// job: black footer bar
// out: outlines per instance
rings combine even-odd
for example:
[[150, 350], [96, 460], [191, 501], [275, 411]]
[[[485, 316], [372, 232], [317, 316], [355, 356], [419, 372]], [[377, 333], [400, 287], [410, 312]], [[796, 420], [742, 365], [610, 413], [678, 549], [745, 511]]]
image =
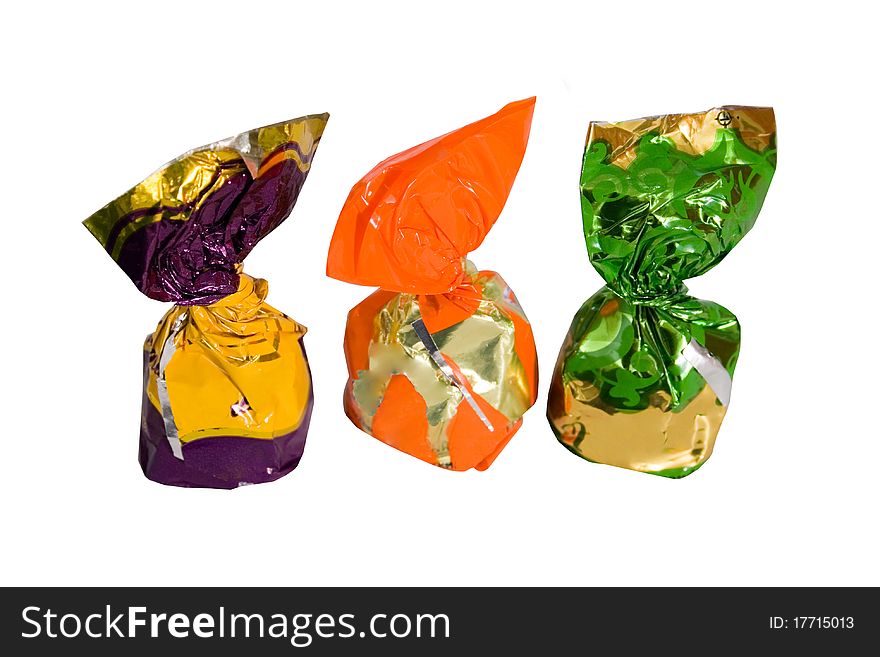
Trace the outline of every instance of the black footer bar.
[[747, 650], [776, 648], [839, 651], [866, 645], [865, 640], [880, 638], [880, 622], [874, 589], [808, 588], [322, 588], [3, 588], [0, 645], [61, 655], [63, 650], [83, 648], [91, 655], [114, 655], [137, 644], [162, 650], [161, 657], [210, 650], [210, 655], [239, 654], [253, 648], [261, 655], [290, 654], [358, 654], [365, 651], [393, 654], [444, 655], [463, 649], [558, 654], [616, 648], [616, 654], [642, 650], [673, 651], [677, 654], [713, 654], [718, 648]]

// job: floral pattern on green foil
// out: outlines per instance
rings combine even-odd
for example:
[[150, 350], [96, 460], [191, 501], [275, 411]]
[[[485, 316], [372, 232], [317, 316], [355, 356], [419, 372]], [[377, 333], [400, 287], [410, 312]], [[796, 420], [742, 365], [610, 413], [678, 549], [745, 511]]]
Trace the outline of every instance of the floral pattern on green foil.
[[616, 410], [640, 410], [654, 405], [674, 412], [685, 407], [703, 388], [704, 380], [681, 353], [692, 338], [708, 348], [732, 375], [739, 349], [740, 325], [731, 311], [715, 303], [681, 295], [662, 306], [633, 303], [622, 298], [606, 286], [583, 305], [574, 318], [562, 356], [562, 375], [566, 384], [574, 380], [588, 382], [595, 387], [598, 398], [593, 404], [606, 407], [609, 412]]
[[683, 280], [705, 273], [723, 259], [754, 225], [775, 170], [776, 150], [774, 146], [759, 154], [745, 145], [733, 129], [717, 130], [714, 145], [702, 154], [694, 155], [678, 150], [669, 138], [654, 134], [643, 135], [636, 146], [634, 159], [625, 170], [609, 162], [609, 146], [601, 140], [591, 143], [585, 153], [581, 178], [581, 196], [584, 228], [590, 260], [612, 289], [627, 298], [648, 299], [674, 294], [681, 289]]
[[735, 316], [721, 305], [687, 296], [684, 280], [704, 273], [720, 262], [754, 225], [776, 167], [775, 145], [760, 153], [748, 148], [733, 129], [718, 129], [712, 148], [697, 156], [678, 150], [669, 138], [647, 133], [635, 146], [635, 155], [626, 170], [609, 162], [609, 146], [601, 140], [590, 144], [584, 155], [581, 185], [584, 229], [591, 262], [608, 283], [581, 307], [574, 319], [560, 357], [561, 374], [566, 385], [576, 381], [590, 385], [591, 403], [612, 412], [641, 410], [653, 405], [674, 412], [684, 408], [703, 388], [705, 381], [681, 353], [692, 338], [708, 349], [732, 375], [739, 350], [740, 328]]

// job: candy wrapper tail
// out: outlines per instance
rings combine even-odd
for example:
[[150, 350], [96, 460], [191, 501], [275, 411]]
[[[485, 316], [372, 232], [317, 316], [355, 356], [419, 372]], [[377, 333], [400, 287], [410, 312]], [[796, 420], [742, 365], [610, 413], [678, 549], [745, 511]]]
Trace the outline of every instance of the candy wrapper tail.
[[772, 109], [728, 106], [702, 113], [668, 115], [622, 122], [590, 124], [581, 179], [583, 222], [590, 260], [607, 284], [578, 311], [561, 350], [551, 384], [547, 415], [556, 435], [567, 448], [585, 459], [676, 478], [692, 473], [711, 455], [719, 426], [729, 403], [732, 377], [739, 352], [740, 328], [736, 316], [720, 305], [688, 296], [683, 281], [706, 272], [721, 261], [754, 225], [776, 167], [775, 121]]
[[487, 469], [520, 426], [524, 412], [536, 401], [537, 361], [531, 328], [513, 292], [496, 272], [478, 270], [466, 258], [482, 241], [504, 207], [527, 145], [534, 99], [512, 103], [494, 115], [392, 157], [377, 165], [353, 188], [341, 212], [328, 255], [327, 275], [346, 281], [381, 288], [349, 312], [345, 338], [345, 354], [350, 373], [343, 402], [347, 414], [356, 426], [387, 444], [434, 465], [453, 470]]
[[329, 115], [313, 115], [253, 130], [184, 153], [88, 218], [84, 224], [143, 294], [155, 299], [185, 305], [209, 305], [238, 290], [238, 266], [258, 241], [274, 229], [289, 215], [305, 180]]

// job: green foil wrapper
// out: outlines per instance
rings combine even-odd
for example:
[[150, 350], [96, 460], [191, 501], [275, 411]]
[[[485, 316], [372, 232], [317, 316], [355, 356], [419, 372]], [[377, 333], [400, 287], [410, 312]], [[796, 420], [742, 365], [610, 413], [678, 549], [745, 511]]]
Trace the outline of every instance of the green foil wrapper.
[[584, 229], [590, 261], [607, 283], [577, 311], [563, 346], [552, 379], [547, 416], [560, 442], [576, 454], [588, 460], [676, 478], [694, 472], [710, 455], [729, 401], [732, 378], [740, 347], [740, 326], [734, 314], [718, 304], [689, 296], [683, 281], [708, 271], [724, 258], [754, 225], [776, 168], [775, 118], [772, 109], [728, 106], [701, 113], [660, 116], [615, 123], [592, 123], [589, 128], [580, 183]]

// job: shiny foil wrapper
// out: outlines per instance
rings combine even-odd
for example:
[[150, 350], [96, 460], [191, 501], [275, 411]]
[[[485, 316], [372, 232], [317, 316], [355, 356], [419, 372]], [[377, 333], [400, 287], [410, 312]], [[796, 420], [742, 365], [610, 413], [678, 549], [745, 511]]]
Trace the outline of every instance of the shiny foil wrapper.
[[87, 219], [85, 225], [140, 290], [151, 298], [175, 303], [144, 345], [144, 386], [139, 457], [145, 476], [160, 483], [188, 487], [232, 488], [275, 480], [296, 467], [303, 453], [313, 402], [311, 376], [302, 341], [306, 329], [265, 302], [269, 284], [242, 273], [241, 262], [256, 244], [289, 215], [310, 169], [328, 114], [305, 117], [253, 130], [183, 154]]
[[510, 104], [496, 114], [383, 161], [354, 186], [342, 210], [329, 250], [327, 275], [349, 282], [380, 288], [349, 312], [344, 345], [349, 374], [344, 397], [345, 411], [356, 426], [385, 443], [429, 463], [451, 470], [487, 469], [521, 425], [523, 413], [536, 402], [537, 360], [531, 327], [513, 292], [496, 272], [478, 271], [466, 256], [481, 243], [504, 207], [527, 145], [535, 99]]
[[607, 283], [575, 315], [554, 371], [548, 402], [548, 418], [559, 440], [572, 452], [590, 461], [676, 478], [690, 474], [708, 460], [729, 402], [733, 374], [740, 348], [740, 327], [735, 315], [721, 305], [689, 296], [683, 281], [706, 272], [720, 262], [754, 225], [776, 168], [776, 128], [772, 108], [727, 106], [701, 113], [660, 116], [615, 123], [592, 123], [588, 133], [580, 185], [584, 227], [590, 261]]

